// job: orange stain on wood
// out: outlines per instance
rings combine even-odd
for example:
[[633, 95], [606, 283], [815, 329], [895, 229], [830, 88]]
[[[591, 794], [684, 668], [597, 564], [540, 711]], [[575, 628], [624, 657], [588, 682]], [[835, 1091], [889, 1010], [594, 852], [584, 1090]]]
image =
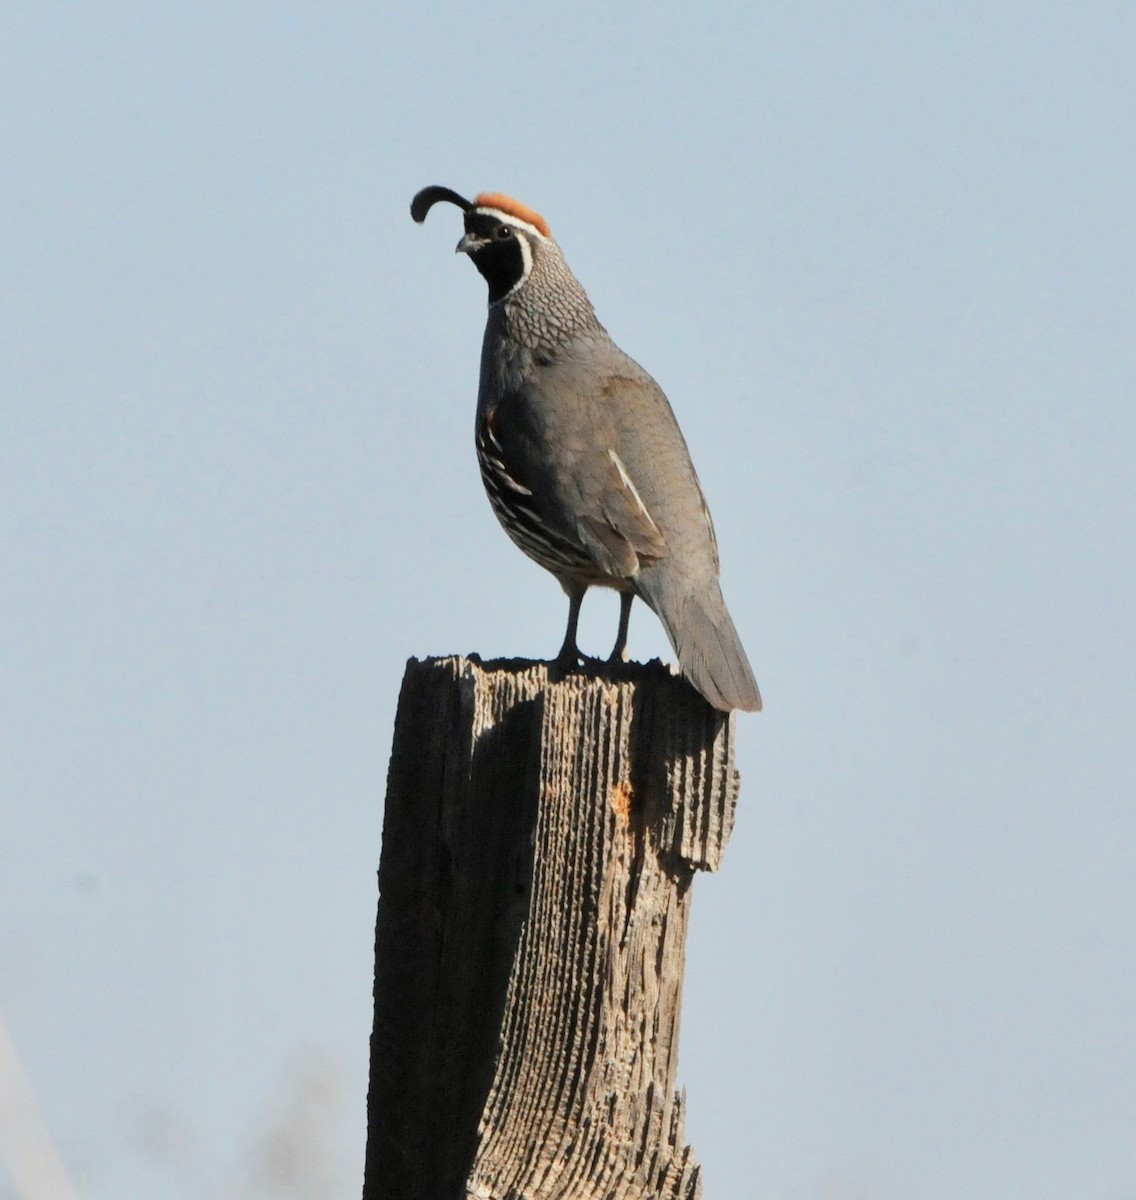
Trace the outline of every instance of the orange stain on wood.
[[629, 820], [631, 807], [633, 799], [633, 790], [628, 782], [619, 782], [614, 786], [611, 796], [611, 807], [620, 821], [625, 822]]

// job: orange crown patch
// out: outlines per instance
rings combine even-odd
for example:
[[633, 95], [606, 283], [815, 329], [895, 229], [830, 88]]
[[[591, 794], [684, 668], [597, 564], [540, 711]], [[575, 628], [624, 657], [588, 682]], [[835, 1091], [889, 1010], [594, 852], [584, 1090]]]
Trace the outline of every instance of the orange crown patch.
[[545, 218], [534, 210], [507, 195], [499, 193], [479, 193], [475, 199], [475, 206], [481, 208], [493, 208], [510, 215], [533, 226], [545, 237], [551, 237], [550, 229]]

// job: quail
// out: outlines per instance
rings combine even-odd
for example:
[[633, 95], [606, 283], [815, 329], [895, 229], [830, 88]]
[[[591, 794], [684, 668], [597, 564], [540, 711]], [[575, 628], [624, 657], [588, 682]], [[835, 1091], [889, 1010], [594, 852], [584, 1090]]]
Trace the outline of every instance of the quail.
[[719, 586], [719, 557], [713, 525], [689, 452], [667, 399], [655, 380], [611, 340], [541, 215], [507, 195], [482, 192], [471, 202], [447, 187], [430, 186], [413, 197], [410, 215], [420, 224], [437, 201], [453, 203], [464, 212], [464, 234], [455, 249], [468, 255], [488, 285], [488, 318], [483, 341], [475, 431], [476, 451], [483, 482], [498, 520], [519, 548], [556, 577], [570, 600], [566, 634], [556, 662], [567, 671], [579, 665], [576, 631], [581, 602], [589, 585], [613, 588], [621, 595], [620, 626], [610, 661], [624, 660], [631, 604], [637, 595], [658, 615], [676, 652], [681, 671], [710, 704], [720, 710], [760, 710], [761, 696]]

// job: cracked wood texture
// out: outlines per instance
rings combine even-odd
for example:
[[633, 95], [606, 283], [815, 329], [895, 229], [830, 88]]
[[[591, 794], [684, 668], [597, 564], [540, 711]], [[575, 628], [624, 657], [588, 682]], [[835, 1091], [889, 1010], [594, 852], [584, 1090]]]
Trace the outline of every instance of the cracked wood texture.
[[732, 751], [733, 718], [712, 709], [687, 683], [657, 664], [559, 678], [543, 663], [445, 658], [409, 662], [400, 695], [388, 781], [381, 861], [364, 1200], [694, 1200], [701, 1196], [700, 1170], [684, 1137], [684, 1098], [675, 1088], [685, 938], [694, 870], [717, 868], [732, 826], [738, 786]]

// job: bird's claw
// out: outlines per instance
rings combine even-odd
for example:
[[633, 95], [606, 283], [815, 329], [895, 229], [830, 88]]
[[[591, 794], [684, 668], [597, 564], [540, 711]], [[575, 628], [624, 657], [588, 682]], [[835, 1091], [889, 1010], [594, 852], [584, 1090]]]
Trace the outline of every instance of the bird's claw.
[[581, 656], [576, 647], [564, 646], [551, 664], [559, 671], [565, 674], [571, 673], [579, 669]]
[[562, 674], [571, 674], [581, 670], [600, 672], [618, 660], [610, 659], [606, 660], [584, 654], [576, 648], [562, 648], [557, 657], [553, 660], [551, 665]]

